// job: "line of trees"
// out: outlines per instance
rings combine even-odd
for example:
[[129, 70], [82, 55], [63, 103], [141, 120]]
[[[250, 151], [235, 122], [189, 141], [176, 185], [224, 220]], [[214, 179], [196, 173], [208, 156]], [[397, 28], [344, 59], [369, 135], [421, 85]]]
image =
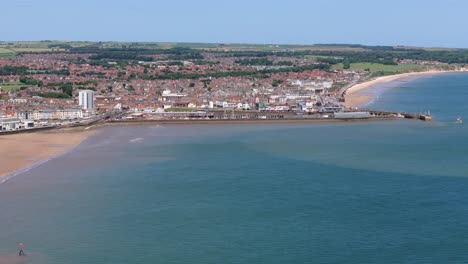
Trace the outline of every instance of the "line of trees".
[[180, 79], [196, 79], [212, 77], [214, 78], [233, 77], [250, 76], [254, 76], [260, 78], [267, 78], [271, 76], [271, 74], [277, 73], [288, 72], [302, 72], [310, 70], [315, 70], [317, 69], [326, 71], [330, 71], [330, 65], [326, 64], [310, 64], [312, 65], [307, 65], [295, 67], [279, 69], [268, 69], [257, 71], [244, 71], [222, 72], [218, 72], [202, 74], [189, 74], [168, 72], [158, 75], [140, 75], [139, 77], [145, 80], [162, 80], [169, 79], [173, 80]]
[[235, 63], [246, 66], [249, 65], [258, 65], [271, 66], [273, 65], [273, 61], [266, 58], [257, 58], [255, 59], [243, 59], [235, 60]]
[[54, 69], [30, 69], [29, 67], [23, 66], [5, 66], [1, 68], [0, 69], [0, 75], [17, 75], [38, 74], [49, 74], [66, 75], [70, 75], [70, 73], [68, 69], [53, 70]]
[[28, 73], [29, 68], [25, 66], [5, 66], [1, 68], [0, 69], [0, 75], [24, 75]]
[[72, 96], [64, 93], [50, 92], [47, 92], [43, 93], [35, 93], [32, 95], [40, 96], [46, 98], [51, 98], [68, 99]]
[[153, 58], [140, 55], [138, 53], [134, 52], [101, 52], [97, 54], [89, 57], [90, 60], [104, 60], [102, 59], [111, 60], [127, 60], [148, 61], [153, 61]]
[[19, 79], [20, 82], [25, 84], [28, 85], [41, 87], [43, 86], [43, 82], [41, 80], [37, 80], [30, 78], [29, 78], [25, 76], [21, 76]]
[[235, 60], [235, 63], [246, 66], [249, 65], [253, 65], [272, 66], [293, 66], [294, 64], [293, 62], [289, 61], [281, 61], [273, 62], [272, 60], [265, 58], [256, 58], [252, 59], [243, 59]]
[[66, 76], [70, 75], [70, 71], [67, 69], [54, 70], [52, 69], [28, 69], [28, 74], [51, 74], [62, 75]]
[[[233, 52], [229, 51], [212, 51], [212, 52], [224, 54], [224, 56], [262, 58], [273, 55], [280, 57], [293, 57], [318, 56], [320, 61], [332, 64], [341, 63], [345, 58], [351, 63], [363, 62], [376, 63], [391, 65], [397, 64], [392, 59], [409, 59], [418, 60], [437, 61], [447, 63], [455, 63], [468, 64], [468, 49], [427, 50], [382, 46], [373, 46], [350, 45], [357, 48], [361, 48], [364, 50], [321, 50], [315, 49], [295, 51], [282, 51], [278, 52], [274, 51], [270, 52], [264, 51], [237, 51]], [[327, 45], [327, 47], [333, 48], [333, 45]], [[343, 45], [337, 45], [335, 47], [342, 47]]]

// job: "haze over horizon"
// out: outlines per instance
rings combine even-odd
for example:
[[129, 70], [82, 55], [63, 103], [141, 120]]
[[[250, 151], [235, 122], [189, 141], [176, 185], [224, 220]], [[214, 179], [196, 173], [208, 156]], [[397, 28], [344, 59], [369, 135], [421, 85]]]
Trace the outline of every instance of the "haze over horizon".
[[278, 3], [272, 3], [264, 0], [254, 1], [241, 0], [222, 4], [213, 0], [166, 2], [142, 0], [127, 1], [119, 0], [112, 1], [108, 0], [98, 1], [87, 0], [68, 2], [53, 0], [34, 1], [30, 0], [3, 2], [3, 20], [11, 22], [10, 26], [0, 28], [1, 41], [51, 40], [153, 42], [249, 43], [264, 44], [306, 44], [329, 43], [353, 43], [367, 45], [396, 45], [430, 47], [468, 48], [468, 36], [464, 18], [464, 10], [468, 10], [468, 2], [458, 0], [440, 1], [432, 0], [424, 1], [420, 0], [410, 1], [397, 0], [388, 5], [370, 0], [345, 1], [339, 0], [332, 2], [324, 0], [294, 0]]

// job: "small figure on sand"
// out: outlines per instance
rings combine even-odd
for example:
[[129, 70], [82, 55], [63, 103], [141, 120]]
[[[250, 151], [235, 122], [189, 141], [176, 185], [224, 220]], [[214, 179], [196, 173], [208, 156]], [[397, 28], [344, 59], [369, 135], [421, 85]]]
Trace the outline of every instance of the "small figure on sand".
[[19, 256], [25, 256], [24, 252], [23, 251], [23, 244], [21, 243], [19, 244], [19, 248], [20, 252], [19, 250]]

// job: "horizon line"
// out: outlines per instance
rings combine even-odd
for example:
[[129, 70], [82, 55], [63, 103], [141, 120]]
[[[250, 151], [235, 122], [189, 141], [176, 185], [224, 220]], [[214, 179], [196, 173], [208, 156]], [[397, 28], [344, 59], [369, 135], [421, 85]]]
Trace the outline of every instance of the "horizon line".
[[334, 42], [326, 43], [322, 42], [322, 43], [305, 44], [291, 43], [269, 43], [247, 42], [219, 42], [185, 41], [135, 41], [113, 40], [77, 40], [43, 39], [41, 40], [0, 40], [0, 43], [11, 42], [74, 42], [82, 42], [97, 43], [101, 42], [106, 43], [166, 43], [180, 44], [178, 43], [187, 44], [200, 44], [233, 45], [244, 45], [267, 46], [275, 45], [286, 46], [318, 46], [325, 45], [348, 46], [378, 47], [392, 47], [415, 48], [438, 49], [468, 49], [468, 48], [459, 47], [437, 46], [428, 46], [406, 45], [402, 45], [398, 44], [394, 45], [384, 44], [386, 45], [378, 44], [379, 45], [371, 44], [343, 43], [332, 43]]

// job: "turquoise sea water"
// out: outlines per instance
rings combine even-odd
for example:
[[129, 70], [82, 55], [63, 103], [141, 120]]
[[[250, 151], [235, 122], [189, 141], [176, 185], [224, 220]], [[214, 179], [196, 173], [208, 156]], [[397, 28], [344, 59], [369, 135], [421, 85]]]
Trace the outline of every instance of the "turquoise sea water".
[[375, 90], [378, 97], [369, 107], [383, 109], [409, 111], [431, 111], [437, 120], [433, 124], [409, 120], [382, 122], [359, 122], [324, 124], [200, 125], [121, 127], [106, 127], [71, 152], [0, 184], [0, 257], [15, 254], [18, 242], [24, 243], [29, 263], [240, 263], [468, 263], [468, 130], [465, 124], [453, 124], [457, 116], [468, 116], [468, 74], [447, 74], [406, 80], [383, 85]]

